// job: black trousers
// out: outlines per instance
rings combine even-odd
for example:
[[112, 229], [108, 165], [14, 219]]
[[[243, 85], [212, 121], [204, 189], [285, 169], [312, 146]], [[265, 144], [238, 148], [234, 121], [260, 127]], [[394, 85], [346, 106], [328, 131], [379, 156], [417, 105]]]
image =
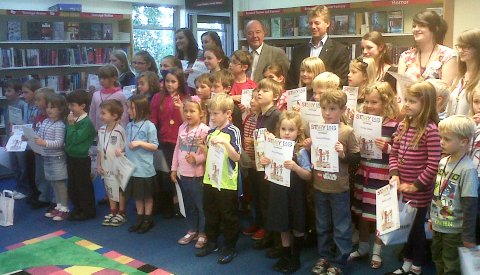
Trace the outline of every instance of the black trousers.
[[68, 185], [68, 195], [74, 206], [74, 209], [81, 212], [87, 216], [95, 216], [96, 212], [95, 205], [95, 198], [93, 184], [90, 176], [91, 168], [91, 160], [89, 156], [81, 158], [67, 156]]
[[266, 223], [267, 217], [268, 206], [269, 194], [270, 186], [267, 180], [264, 179], [265, 175], [265, 172], [254, 171], [251, 183], [251, 194], [253, 202], [255, 213], [255, 225], [264, 228]]
[[31, 193], [30, 194], [31, 199], [34, 201], [38, 200], [38, 195], [39, 197], [40, 193], [36, 186], [35, 175], [35, 153], [31, 150], [26, 150], [26, 158], [27, 164], [26, 171], [26, 175]]
[[209, 242], [216, 242], [220, 233], [221, 228], [223, 228], [224, 240], [224, 246], [231, 249], [235, 248], [239, 233], [238, 194], [237, 190], [226, 190], [222, 189], [221, 191], [209, 185], [204, 185], [203, 189], [204, 199], [203, 197], [205, 220], [205, 232]]
[[[175, 188], [173, 183], [170, 177], [170, 173], [165, 172], [157, 171], [157, 179], [159, 186], [158, 190], [154, 196], [154, 209], [155, 207], [159, 213], [169, 216], [176, 214], [175, 213], [173, 198], [175, 193]], [[176, 144], [171, 143], [161, 142], [158, 148], [162, 150], [166, 160], [168, 167], [171, 167], [173, 158], [174, 149]]]

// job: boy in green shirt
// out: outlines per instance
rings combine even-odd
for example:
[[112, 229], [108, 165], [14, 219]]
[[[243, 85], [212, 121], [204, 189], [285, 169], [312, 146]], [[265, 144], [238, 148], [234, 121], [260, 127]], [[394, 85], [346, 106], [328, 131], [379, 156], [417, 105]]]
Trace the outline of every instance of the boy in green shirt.
[[231, 262], [236, 255], [235, 247], [238, 239], [239, 229], [238, 202], [237, 186], [238, 178], [238, 161], [240, 160], [241, 144], [241, 137], [239, 129], [229, 122], [232, 114], [234, 106], [233, 99], [228, 95], [220, 94], [211, 99], [209, 106], [210, 118], [215, 127], [210, 130], [206, 140], [207, 146], [203, 148], [207, 153], [206, 170], [205, 168], [203, 195], [204, 195], [205, 229], [208, 241], [204, 248], [195, 255], [201, 257], [205, 256], [217, 250], [217, 241], [221, 228], [223, 228], [224, 240], [224, 245], [218, 258], [218, 263], [223, 264]]
[[87, 113], [91, 100], [90, 94], [83, 90], [76, 90], [66, 96], [67, 101], [70, 112], [67, 120], [65, 148], [67, 156], [68, 186], [68, 194], [73, 204], [74, 208], [67, 220], [84, 220], [94, 218], [96, 213], [94, 191], [92, 181], [90, 177], [91, 167], [91, 160], [88, 153], [96, 135], [94, 126]]

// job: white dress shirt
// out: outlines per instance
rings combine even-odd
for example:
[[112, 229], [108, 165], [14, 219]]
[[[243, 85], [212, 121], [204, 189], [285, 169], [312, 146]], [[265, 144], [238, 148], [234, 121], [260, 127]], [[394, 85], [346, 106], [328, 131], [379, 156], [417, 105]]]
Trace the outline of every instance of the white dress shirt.
[[319, 57], [320, 54], [327, 39], [328, 35], [326, 33], [324, 36], [317, 45], [314, 45], [312, 40], [311, 38], [309, 42], [310, 50], [310, 57]]

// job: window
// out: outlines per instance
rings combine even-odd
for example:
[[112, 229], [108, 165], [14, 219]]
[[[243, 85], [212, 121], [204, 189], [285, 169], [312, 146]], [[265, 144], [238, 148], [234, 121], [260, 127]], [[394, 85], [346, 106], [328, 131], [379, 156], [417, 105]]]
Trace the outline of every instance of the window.
[[140, 6], [135, 5], [132, 12], [133, 24], [134, 52], [145, 50], [149, 52], [155, 59], [159, 63], [162, 58], [167, 55], [174, 55], [175, 51], [175, 16], [176, 10], [174, 7], [154, 6]]
[[201, 41], [201, 35], [207, 31], [213, 31], [217, 32], [220, 38], [222, 43], [222, 47], [228, 57], [230, 54], [230, 46], [228, 42], [228, 24], [230, 23], [228, 18], [217, 16], [211, 16], [199, 15], [197, 21], [198, 19], [197, 26], [197, 32], [196, 36], [197, 42], [200, 48], [202, 44]]

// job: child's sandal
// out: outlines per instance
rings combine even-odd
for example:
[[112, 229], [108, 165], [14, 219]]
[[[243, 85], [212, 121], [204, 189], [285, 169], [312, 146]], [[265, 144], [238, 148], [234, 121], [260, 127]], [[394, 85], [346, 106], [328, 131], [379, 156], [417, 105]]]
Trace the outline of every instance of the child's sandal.
[[383, 264], [381, 256], [377, 254], [372, 254], [371, 262], [370, 265], [372, 269], [377, 269], [381, 268]]
[[201, 236], [201, 234], [198, 238], [198, 239], [195, 245], [195, 248], [200, 249], [202, 249], [205, 245], [207, 243], [207, 239], [206, 236]]
[[355, 252], [350, 253], [348, 260], [349, 261], [354, 261], [363, 259], [369, 256], [368, 252], [364, 254], [359, 254], [361, 253], [357, 250], [353, 251]]
[[178, 243], [182, 245], [184, 245], [188, 244], [196, 237], [197, 233], [195, 232], [188, 232], [185, 236], [178, 240]]

